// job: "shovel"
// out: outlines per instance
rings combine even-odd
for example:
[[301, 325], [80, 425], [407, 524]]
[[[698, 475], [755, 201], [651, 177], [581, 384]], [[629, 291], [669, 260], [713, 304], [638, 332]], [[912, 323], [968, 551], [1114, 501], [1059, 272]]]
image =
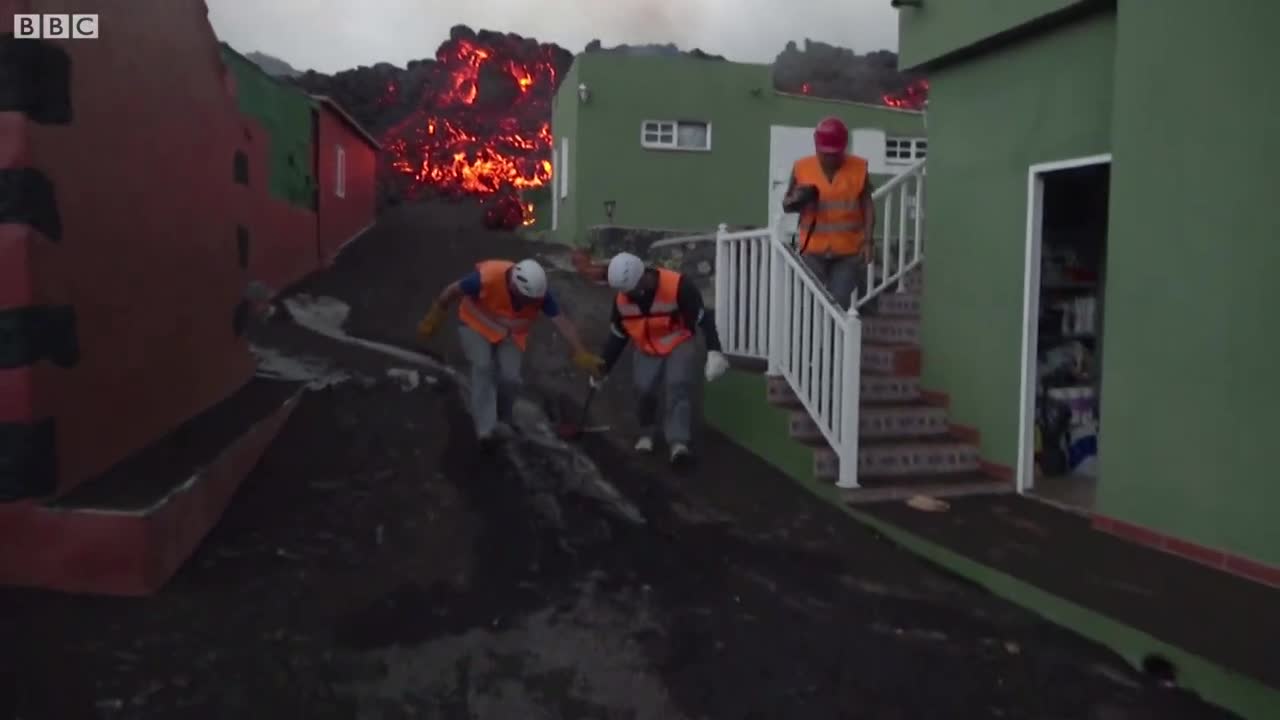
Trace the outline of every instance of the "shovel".
[[557, 435], [564, 440], [574, 440], [578, 438], [586, 432], [599, 430], [602, 428], [587, 428], [585, 427], [590, 407], [595, 396], [597, 387], [593, 384], [589, 389], [583, 405], [580, 417], [578, 423], [566, 422], [560, 423], [557, 428]]

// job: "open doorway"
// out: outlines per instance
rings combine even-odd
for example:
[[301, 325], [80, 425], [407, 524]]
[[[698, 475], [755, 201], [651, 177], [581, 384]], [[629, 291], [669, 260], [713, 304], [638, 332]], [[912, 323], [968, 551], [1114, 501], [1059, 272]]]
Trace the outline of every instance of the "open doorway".
[[1085, 511], [1093, 510], [1099, 478], [1102, 342], [1110, 169], [1110, 156], [1099, 156], [1033, 166], [1030, 171], [1025, 290], [1021, 431], [1019, 447], [1018, 489], [1052, 502]]

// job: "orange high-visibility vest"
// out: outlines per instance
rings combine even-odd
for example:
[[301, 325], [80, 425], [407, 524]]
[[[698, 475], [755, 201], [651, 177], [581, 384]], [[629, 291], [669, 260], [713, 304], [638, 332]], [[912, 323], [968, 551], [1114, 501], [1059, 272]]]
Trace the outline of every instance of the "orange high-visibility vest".
[[867, 183], [868, 169], [867, 161], [859, 156], [848, 155], [832, 181], [828, 180], [816, 155], [798, 160], [793, 167], [793, 175], [797, 185], [812, 185], [818, 188], [818, 201], [816, 206], [805, 209], [801, 214], [798, 230], [800, 243], [806, 243], [801, 251], [805, 254], [830, 254], [838, 256], [852, 255], [862, 251], [865, 240], [865, 223], [860, 198]]
[[517, 310], [514, 306], [507, 279], [507, 271], [515, 264], [509, 261], [491, 260], [477, 263], [476, 268], [480, 275], [481, 291], [477, 300], [464, 295], [459, 308], [459, 319], [491, 343], [497, 344], [509, 336], [518, 348], [523, 351], [526, 347], [530, 328], [542, 305], [542, 300], [528, 302]]
[[638, 350], [646, 355], [657, 356], [667, 356], [680, 344], [693, 337], [693, 332], [685, 326], [682, 316], [678, 313], [678, 290], [681, 276], [678, 272], [658, 268], [658, 284], [652, 304], [647, 314], [643, 313], [640, 307], [623, 293], [619, 293], [615, 300], [624, 329]]

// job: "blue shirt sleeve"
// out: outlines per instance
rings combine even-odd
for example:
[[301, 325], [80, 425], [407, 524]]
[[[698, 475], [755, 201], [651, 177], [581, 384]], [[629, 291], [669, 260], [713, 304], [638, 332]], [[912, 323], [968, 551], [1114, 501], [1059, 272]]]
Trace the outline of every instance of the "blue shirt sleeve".
[[549, 318], [556, 318], [560, 313], [560, 309], [557, 301], [552, 292], [548, 290], [543, 299], [542, 306], [542, 311], [545, 316]]
[[473, 271], [459, 280], [458, 284], [461, 291], [466, 295], [474, 299], [479, 297], [481, 290], [481, 281], [479, 271]]

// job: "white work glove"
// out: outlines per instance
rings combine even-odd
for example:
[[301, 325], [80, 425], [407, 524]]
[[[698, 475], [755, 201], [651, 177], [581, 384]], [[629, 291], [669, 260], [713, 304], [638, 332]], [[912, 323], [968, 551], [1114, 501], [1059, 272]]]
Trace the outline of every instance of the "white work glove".
[[705, 368], [705, 377], [708, 382], [715, 380], [724, 374], [729, 367], [729, 362], [721, 352], [717, 351], [709, 351], [707, 357]]

